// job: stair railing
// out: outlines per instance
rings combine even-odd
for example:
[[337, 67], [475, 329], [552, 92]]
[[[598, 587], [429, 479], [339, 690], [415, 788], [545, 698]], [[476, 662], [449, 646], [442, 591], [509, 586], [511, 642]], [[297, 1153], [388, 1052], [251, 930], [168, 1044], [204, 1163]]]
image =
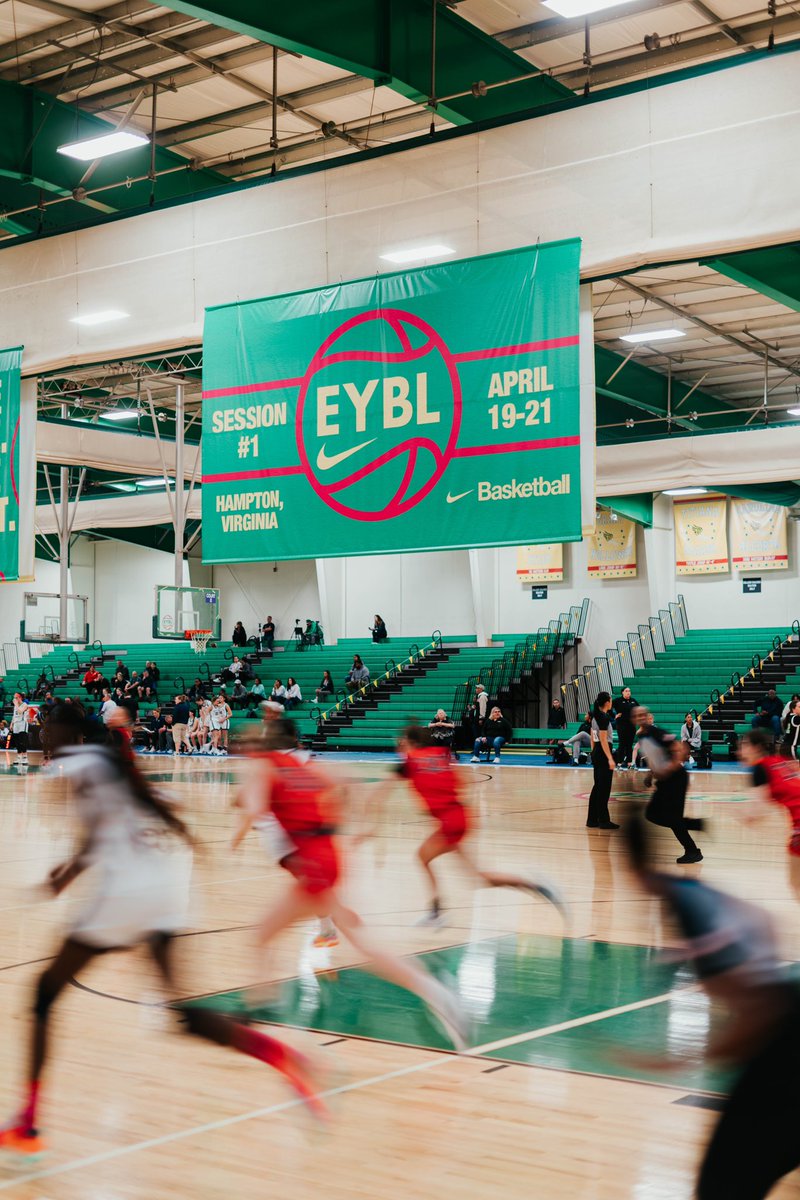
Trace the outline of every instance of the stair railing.
[[337, 693], [340, 697], [335, 704], [322, 712], [322, 723], [336, 713], [344, 711], [352, 705], [363, 703], [377, 689], [402, 672], [404, 668], [417, 664], [432, 652], [441, 649], [442, 644], [441, 633], [435, 630], [430, 642], [421, 647], [415, 642], [409, 648], [409, 656], [391, 669], [386, 669], [383, 673], [352, 693], [340, 689]]
[[679, 595], [676, 601], [670, 603], [667, 609], [660, 609], [658, 615], [639, 625], [637, 631], [628, 634], [627, 638], [617, 640], [616, 648], [607, 650], [605, 656], [595, 657], [594, 664], [585, 666], [581, 674], [575, 675], [561, 686], [562, 702], [569, 722], [580, 720], [585, 712], [590, 710], [600, 691], [612, 692], [623, 687], [627, 678], [632, 678], [668, 646], [674, 644], [685, 635], [689, 628], [683, 595]]
[[748, 679], [763, 678], [763, 670], [766, 663], [775, 661], [777, 657], [782, 666], [784, 665], [784, 651], [792, 641], [800, 640], [800, 622], [795, 618], [784, 640], [777, 634], [773, 637], [772, 648], [766, 656], [762, 658], [757, 653], [752, 654], [750, 667], [743, 673], [735, 672], [731, 673], [731, 684], [723, 694], [716, 688], [711, 691], [708, 705], [697, 718], [701, 723], [704, 717], [710, 716], [735, 694], [737, 687], [740, 692]]

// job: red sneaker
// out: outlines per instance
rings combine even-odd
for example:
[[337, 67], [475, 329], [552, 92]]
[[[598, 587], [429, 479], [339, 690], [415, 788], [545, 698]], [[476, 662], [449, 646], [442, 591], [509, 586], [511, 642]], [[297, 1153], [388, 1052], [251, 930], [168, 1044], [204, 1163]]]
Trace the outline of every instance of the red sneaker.
[[46, 1151], [47, 1147], [37, 1130], [19, 1125], [0, 1130], [0, 1149], [22, 1157], [27, 1161], [34, 1161]]

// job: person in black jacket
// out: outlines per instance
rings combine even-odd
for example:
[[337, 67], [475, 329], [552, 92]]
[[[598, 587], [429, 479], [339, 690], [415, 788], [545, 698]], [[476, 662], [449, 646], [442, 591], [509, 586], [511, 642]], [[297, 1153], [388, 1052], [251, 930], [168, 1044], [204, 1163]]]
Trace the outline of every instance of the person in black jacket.
[[629, 766], [632, 758], [636, 729], [632, 716], [633, 711], [638, 705], [638, 701], [632, 697], [630, 686], [624, 686], [621, 694], [613, 703], [612, 710], [615, 720], [615, 728], [618, 742], [617, 763], [622, 766]]
[[388, 635], [385, 623], [381, 616], [377, 614], [374, 617], [374, 623], [370, 630], [373, 642], [378, 643], [388, 640]]
[[608, 692], [601, 691], [596, 698], [593, 709], [591, 731], [592, 750], [591, 754], [594, 776], [593, 788], [590, 794], [586, 824], [587, 828], [596, 828], [610, 830], [618, 829], [619, 825], [610, 820], [608, 805], [613, 779], [615, 764], [612, 752], [611, 731], [611, 716], [612, 698]]
[[751, 721], [752, 728], [762, 727], [771, 729], [777, 739], [781, 737], [782, 727], [783, 702], [779, 699], [774, 688], [770, 688], [765, 695], [760, 698], [754, 706], [754, 714]]
[[247, 634], [241, 621], [237, 621], [233, 631], [231, 640], [233, 645], [243, 649], [247, 644]]
[[553, 699], [549, 711], [547, 725], [547, 729], [562, 729], [566, 728], [567, 722], [566, 713], [559, 699]]
[[471, 762], [475, 763], [479, 762], [481, 752], [486, 751], [488, 763], [493, 750], [494, 754], [493, 763], [498, 766], [503, 745], [513, 737], [513, 730], [509, 723], [503, 716], [499, 707], [493, 707], [484, 725], [483, 734], [475, 739]]

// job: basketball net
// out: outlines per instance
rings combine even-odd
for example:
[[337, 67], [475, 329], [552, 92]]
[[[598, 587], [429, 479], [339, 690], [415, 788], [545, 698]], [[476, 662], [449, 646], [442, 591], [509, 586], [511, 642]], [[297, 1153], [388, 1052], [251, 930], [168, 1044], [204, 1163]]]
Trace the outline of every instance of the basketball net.
[[186, 630], [186, 637], [189, 639], [192, 650], [198, 655], [205, 654], [213, 632], [209, 630]]

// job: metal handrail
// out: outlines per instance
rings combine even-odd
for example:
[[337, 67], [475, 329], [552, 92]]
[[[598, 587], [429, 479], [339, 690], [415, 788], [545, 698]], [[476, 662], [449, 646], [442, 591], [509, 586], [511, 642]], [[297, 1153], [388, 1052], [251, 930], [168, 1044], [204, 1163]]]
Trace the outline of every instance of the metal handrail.
[[433, 639], [421, 649], [415, 642], [410, 648], [409, 657], [402, 661], [394, 672], [386, 671], [381, 675], [371, 680], [361, 688], [345, 697], [323, 713], [323, 720], [327, 720], [329, 716], [364, 699], [382, 683], [402, 671], [404, 667], [413, 665], [425, 656], [425, 652], [437, 649], [437, 640]]
[[774, 661], [776, 654], [783, 666], [783, 649], [788, 643], [792, 635], [800, 636], [800, 622], [795, 618], [788, 633], [783, 639], [777, 634], [772, 638], [772, 650], [763, 658], [754, 652], [751, 658], [751, 666], [743, 673], [735, 672], [731, 673], [731, 685], [726, 692], [721, 694], [718, 689], [712, 689], [709, 698], [709, 703], [697, 718], [700, 723], [705, 716], [713, 715], [715, 706], [719, 707], [725, 703], [726, 697], [733, 695], [735, 688], [742, 689], [748, 677], [755, 679], [757, 674], [761, 678], [765, 663], [769, 660]]

